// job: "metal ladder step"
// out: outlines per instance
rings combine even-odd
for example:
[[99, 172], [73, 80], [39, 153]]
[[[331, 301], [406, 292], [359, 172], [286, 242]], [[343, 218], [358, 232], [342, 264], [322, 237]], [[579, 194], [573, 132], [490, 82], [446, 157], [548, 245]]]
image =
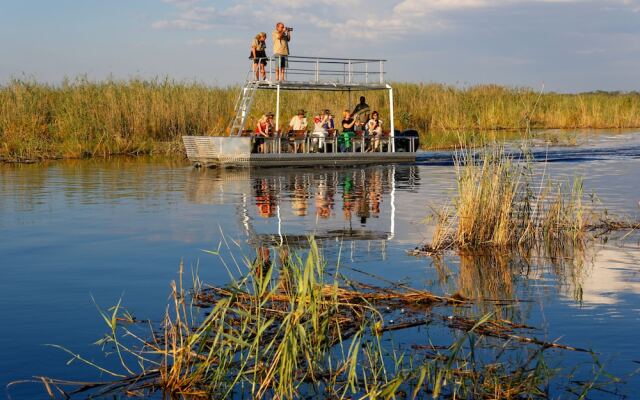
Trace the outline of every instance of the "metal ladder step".
[[231, 126], [230, 131], [231, 136], [240, 135], [243, 130], [257, 90], [258, 82], [251, 80], [247, 80], [240, 93], [237, 101], [236, 102], [236, 114]]

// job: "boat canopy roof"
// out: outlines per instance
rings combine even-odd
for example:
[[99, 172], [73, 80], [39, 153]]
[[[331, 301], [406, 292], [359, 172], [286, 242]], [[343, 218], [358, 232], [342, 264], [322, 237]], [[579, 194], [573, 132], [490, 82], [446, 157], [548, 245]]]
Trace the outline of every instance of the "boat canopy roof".
[[337, 58], [321, 57], [289, 56], [286, 70], [287, 80], [278, 82], [273, 79], [275, 75], [275, 66], [279, 60], [273, 57], [268, 59], [267, 81], [258, 81], [256, 89], [302, 90], [347, 91], [387, 90], [391, 88], [385, 81], [386, 73], [384, 67], [387, 60], [381, 59]]

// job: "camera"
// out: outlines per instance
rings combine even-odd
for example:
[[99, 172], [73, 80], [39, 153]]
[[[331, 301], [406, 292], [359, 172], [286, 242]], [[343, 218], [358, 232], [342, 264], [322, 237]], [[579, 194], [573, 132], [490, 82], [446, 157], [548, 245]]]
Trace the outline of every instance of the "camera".
[[292, 32], [293, 30], [293, 28], [289, 27], [285, 27], [285, 30], [288, 32]]

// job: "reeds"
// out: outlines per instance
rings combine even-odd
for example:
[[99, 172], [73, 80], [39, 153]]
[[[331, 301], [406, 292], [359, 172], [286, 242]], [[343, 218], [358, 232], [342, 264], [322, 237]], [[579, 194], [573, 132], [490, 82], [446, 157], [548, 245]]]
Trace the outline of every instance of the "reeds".
[[416, 252], [432, 253], [452, 249], [467, 251], [476, 251], [489, 248], [509, 250], [545, 243], [552, 245], [581, 244], [586, 231], [595, 219], [584, 206], [582, 181], [575, 178], [570, 190], [566, 190], [567, 184], [562, 182], [552, 182], [545, 176], [536, 179], [526, 152], [522, 153], [517, 160], [513, 154], [508, 154], [502, 146], [492, 145], [475, 152], [466, 148], [456, 153], [455, 162], [457, 193], [452, 211], [448, 205], [436, 212], [437, 222], [431, 243], [425, 245]]
[[[111, 382], [85, 383], [37, 377], [52, 397], [128, 395], [142, 398], [160, 390], [168, 398], [298, 398], [307, 396], [325, 398], [459, 398], [472, 399], [515, 398], [546, 398], [545, 389], [555, 372], [547, 369], [542, 352], [550, 348], [579, 351], [586, 351], [529, 337], [532, 327], [488, 315], [477, 319], [459, 314], [448, 315], [437, 312], [437, 307], [465, 307], [470, 304], [462, 298], [437, 296], [431, 293], [396, 284], [390, 287], [375, 286], [348, 279], [338, 271], [329, 272], [316, 244], [312, 241], [305, 259], [281, 247], [277, 263], [266, 262], [265, 249], [260, 250], [248, 273], [224, 287], [208, 287], [195, 278], [193, 293], [187, 293], [181, 280], [172, 285], [171, 301], [162, 324], [152, 324], [149, 337], [140, 336], [139, 322], [118, 305], [102, 315], [110, 330], [100, 343], [121, 361], [123, 371], [109, 371], [75, 354], [73, 358], [84, 362], [113, 378]], [[412, 345], [409, 353], [393, 344], [393, 332], [436, 325], [452, 331], [452, 344], [436, 347], [429, 342]], [[522, 344], [520, 360], [502, 359], [504, 348], [499, 345], [492, 357], [478, 357], [477, 351], [489, 345], [488, 339]]]
[[[14, 80], [0, 87], [0, 159], [21, 161], [48, 158], [75, 158], [121, 154], [182, 154], [181, 135], [226, 135], [234, 113], [233, 107], [239, 91], [238, 87], [209, 87], [203, 84], [178, 82], [169, 80], [89, 81], [84, 77], [53, 86], [32, 81]], [[396, 91], [396, 128], [401, 129], [417, 129], [421, 134], [423, 148], [453, 148], [459, 143], [461, 134], [467, 144], [478, 145], [487, 140], [521, 136], [526, 128], [625, 128], [640, 127], [640, 93], [540, 94], [530, 89], [484, 85], [465, 87], [430, 84], [396, 83], [394, 87]], [[342, 110], [352, 107], [360, 94], [365, 94], [370, 107], [379, 111], [388, 124], [388, 104], [384, 92], [353, 93], [287, 92], [282, 95], [282, 125], [301, 105], [311, 113], [330, 107], [338, 119]], [[272, 93], [259, 92], [247, 125], [250, 129], [262, 113], [273, 110], [275, 102]]]

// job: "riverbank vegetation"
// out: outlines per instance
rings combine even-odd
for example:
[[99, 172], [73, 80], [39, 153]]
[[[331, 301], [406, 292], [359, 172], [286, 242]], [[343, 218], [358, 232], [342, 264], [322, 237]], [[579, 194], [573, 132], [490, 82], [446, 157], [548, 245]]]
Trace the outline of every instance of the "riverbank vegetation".
[[[184, 289], [182, 279], [172, 285], [172, 295], [164, 320], [157, 323], [137, 320], [119, 305], [101, 313], [109, 328], [106, 336], [97, 343], [121, 362], [121, 371], [109, 370], [66, 349], [74, 359], [98, 369], [102, 377], [100, 382], [81, 382], [40, 377], [36, 379], [53, 398], [128, 396], [144, 397], [158, 391], [168, 398], [382, 398], [441, 398], [482, 399], [548, 398], [550, 387], [569, 392], [580, 398], [613, 382], [597, 362], [591, 372], [565, 371], [550, 365], [545, 356], [552, 352], [567, 351], [583, 352], [588, 360], [592, 356], [589, 351], [535, 338], [536, 329], [521, 322], [505, 319], [492, 312], [478, 315], [473, 311], [473, 301], [460, 296], [441, 296], [401, 284], [386, 282], [370, 274], [366, 283], [346, 277], [347, 267], [328, 268], [314, 240], [304, 252], [293, 253], [285, 247], [274, 249], [277, 256], [272, 260], [262, 248], [253, 262], [225, 264], [234, 278], [227, 286], [207, 286], [195, 277], [191, 292]], [[516, 300], [494, 299], [483, 301], [509, 308], [515, 305]], [[146, 336], [140, 333], [144, 326], [151, 327]], [[441, 343], [447, 337], [450, 343]]]
[[[0, 87], [0, 160], [21, 161], [62, 158], [78, 158], [124, 154], [155, 154], [182, 155], [181, 135], [225, 135], [233, 115], [239, 87], [211, 87], [203, 84], [175, 82], [170, 80], [91, 81], [80, 78], [57, 85], [49, 85], [31, 81], [14, 80]], [[485, 85], [462, 87], [434, 84], [396, 83], [395, 87], [396, 125], [398, 129], [416, 128], [421, 134], [423, 149], [454, 148], [461, 140], [472, 145], [495, 139], [524, 137], [531, 129], [626, 128], [640, 128], [640, 93], [592, 93], [574, 94], [540, 93], [532, 89]], [[360, 94], [366, 94], [369, 106], [380, 111], [383, 118], [389, 114], [385, 92], [357, 93], [285, 92], [282, 99], [282, 124], [302, 105], [310, 114], [329, 107], [338, 119], [343, 109], [353, 106]], [[274, 110], [273, 92], [259, 92], [247, 125], [252, 126], [261, 113]]]

